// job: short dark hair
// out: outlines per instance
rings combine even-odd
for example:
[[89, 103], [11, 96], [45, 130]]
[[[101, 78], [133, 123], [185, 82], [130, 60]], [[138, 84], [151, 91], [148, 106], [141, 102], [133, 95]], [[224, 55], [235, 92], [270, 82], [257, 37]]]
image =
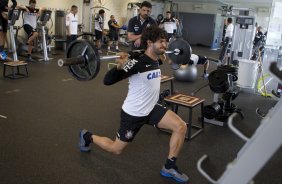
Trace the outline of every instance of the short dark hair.
[[71, 7], [71, 11], [72, 10], [79, 8], [75, 5], [72, 5]]
[[140, 7], [140, 8], [145, 7], [152, 9], [150, 8], [152, 8], [152, 4], [151, 3], [147, 1], [143, 1]]
[[170, 13], [172, 12], [168, 11], [165, 13], [169, 13], [172, 14]]
[[36, 4], [36, 0], [29, 0], [29, 4], [34, 3], [32, 4]]
[[228, 23], [232, 23], [233, 19], [232, 18], [228, 18], [227, 21]]
[[147, 41], [149, 40], [153, 42], [155, 42], [160, 39], [167, 39], [167, 34], [164, 30], [160, 28], [156, 25], [152, 25], [148, 27], [143, 30], [141, 38], [141, 44], [143, 45], [146, 50], [147, 48]]
[[106, 12], [102, 9], [100, 9], [98, 13], [100, 14], [104, 14]]

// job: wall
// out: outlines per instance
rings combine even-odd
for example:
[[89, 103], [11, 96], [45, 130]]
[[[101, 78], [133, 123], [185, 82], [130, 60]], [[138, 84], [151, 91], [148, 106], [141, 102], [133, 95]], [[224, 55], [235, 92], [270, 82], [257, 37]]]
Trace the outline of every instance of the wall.
[[[199, 3], [195, 2], [194, 3], [190, 2], [184, 2], [179, 1], [178, 3], [179, 8], [179, 12], [199, 13], [202, 14], [216, 14], [221, 13], [221, 10], [218, 10], [221, 8], [222, 4]], [[235, 7], [242, 8], [250, 8], [254, 9], [257, 13], [256, 14], [256, 19], [257, 23], [267, 29], [269, 20], [271, 5], [271, 3], [257, 3], [253, 4], [247, 3], [236, 3], [232, 5]], [[177, 3], [177, 0], [173, 1]]]

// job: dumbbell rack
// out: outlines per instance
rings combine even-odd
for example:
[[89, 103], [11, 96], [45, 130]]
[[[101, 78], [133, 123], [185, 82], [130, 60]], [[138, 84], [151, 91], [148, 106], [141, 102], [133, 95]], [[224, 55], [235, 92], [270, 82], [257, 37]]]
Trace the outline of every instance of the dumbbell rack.
[[[26, 77], [28, 77], [27, 63], [23, 61], [19, 61], [18, 59], [15, 41], [15, 38], [13, 28], [16, 20], [18, 20], [19, 16], [21, 11], [18, 9], [11, 9], [12, 13], [9, 12], [8, 21], [9, 27], [9, 31], [10, 39], [12, 47], [13, 55], [13, 60], [11, 61], [4, 62], [3, 77], [6, 78], [16, 79]], [[20, 73], [20, 68], [22, 65], [25, 69], [26, 74]], [[12, 72], [11, 74], [7, 74], [6, 76], [6, 71], [7, 67], [10, 67]], [[15, 71], [15, 67], [17, 71], [16, 73]]]
[[[231, 115], [228, 120], [228, 125], [231, 130], [237, 135], [245, 141], [246, 143], [237, 154], [237, 158], [228, 164], [227, 168], [221, 177], [217, 180], [212, 178], [203, 170], [202, 166], [203, 162], [209, 157], [206, 155], [204, 155], [198, 160], [197, 167], [200, 173], [208, 180], [212, 183], [217, 184], [245, 184], [249, 183], [252, 179], [262, 168], [277, 150], [281, 147], [282, 143], [282, 136], [281, 132], [282, 126], [281, 120], [282, 106], [282, 100], [280, 100], [273, 109], [272, 108], [269, 112], [261, 122], [255, 133], [254, 133], [250, 139], [233, 126], [233, 120], [237, 113]], [[276, 66], [275, 70], [277, 76], [282, 80], [282, 72], [277, 69]]]

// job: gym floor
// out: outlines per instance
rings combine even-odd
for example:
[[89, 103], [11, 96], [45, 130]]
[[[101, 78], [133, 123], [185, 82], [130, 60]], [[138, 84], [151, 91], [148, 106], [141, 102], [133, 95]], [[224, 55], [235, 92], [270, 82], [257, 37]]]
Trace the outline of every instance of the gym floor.
[[[76, 184], [80, 183], [87, 184], [118, 184], [135, 184], [156, 183], [160, 184], [175, 183], [173, 180], [162, 177], [159, 172], [166, 159], [170, 135], [149, 126], [144, 126], [137, 136], [134, 142], [127, 147], [123, 154], [117, 156], [106, 152], [93, 145], [91, 153], [81, 153], [78, 149], [78, 133], [80, 129], [85, 128], [97, 134], [114, 138], [119, 125], [120, 109], [127, 92], [127, 79], [112, 86], [104, 86], [102, 81], [107, 69], [107, 62], [103, 62], [98, 76], [92, 81], [80, 82], [72, 78], [66, 68], [59, 68], [56, 60], [64, 55], [56, 51], [57, 55], [49, 56], [57, 59], [44, 63], [30, 63], [28, 67], [30, 77], [14, 80], [0, 77], [0, 114], [8, 117], [5, 119], [0, 117], [0, 184]], [[190, 141], [185, 142], [181, 153], [178, 159], [178, 167], [189, 176], [191, 184], [203, 184], [208, 183], [197, 170], [197, 161], [204, 153], [210, 156], [206, 169], [215, 178], [219, 178], [224, 171], [228, 163], [232, 161], [244, 143], [240, 138], [230, 131], [228, 127], [221, 127], [205, 123], [205, 131]], [[256, 115], [255, 109], [259, 107], [266, 112], [277, 103], [277, 99], [265, 98], [255, 94], [241, 93], [234, 102], [244, 111], [245, 119], [237, 123], [241, 129], [249, 135], [253, 134], [262, 119]], [[282, 152], [281, 147], [254, 179], [256, 184], [282, 184]], [[198, 66], [198, 79], [195, 83], [174, 82], [175, 90], [188, 95], [208, 82], [200, 77], [202, 73], [202, 67]], [[218, 52], [206, 48], [193, 46], [193, 52], [198, 54], [218, 58]], [[213, 95], [207, 86], [195, 95], [206, 100], [205, 104], [211, 104]], [[188, 111], [184, 108], [179, 108], [179, 114], [186, 122], [188, 119]], [[162, 65], [162, 75], [172, 75], [172, 71], [168, 65]], [[193, 121], [197, 122], [201, 109], [196, 107], [193, 111]], [[164, 83], [161, 88], [164, 89], [169, 88], [169, 83]], [[211, 64], [210, 71], [216, 68]], [[4, 71], [1, 63], [0, 72]]]

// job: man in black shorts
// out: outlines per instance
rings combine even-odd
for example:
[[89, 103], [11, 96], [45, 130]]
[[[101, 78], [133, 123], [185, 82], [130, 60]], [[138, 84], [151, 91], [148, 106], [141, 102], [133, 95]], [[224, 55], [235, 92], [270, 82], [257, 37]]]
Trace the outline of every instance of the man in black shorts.
[[161, 75], [161, 71], [159, 67], [159, 57], [164, 54], [167, 47], [167, 36], [165, 31], [164, 31], [156, 25], [146, 28], [142, 34], [141, 41], [145, 49], [145, 53], [135, 57], [128, 59], [128, 54], [124, 53], [120, 54], [121, 58], [117, 60], [117, 66], [113, 68], [105, 75], [104, 82], [105, 85], [112, 85], [124, 79], [128, 78], [129, 80], [128, 94], [122, 106], [121, 113], [120, 127], [117, 133], [115, 140], [93, 134], [86, 130], [80, 131], [80, 136], [79, 147], [82, 152], [90, 151], [90, 143], [94, 143], [106, 151], [116, 154], [121, 154], [125, 148], [134, 138], [143, 125], [147, 124], [159, 128], [171, 130], [172, 133], [169, 144], [169, 153], [165, 164], [159, 173], [163, 176], [172, 178], [180, 182], [188, 182], [188, 177], [177, 169], [176, 160], [183, 145], [187, 128], [186, 124], [178, 115], [162, 106], [156, 103], [159, 98]]
[[23, 21], [23, 27], [25, 31], [28, 36], [28, 40], [27, 40], [26, 44], [28, 48], [27, 62], [35, 62], [35, 61], [31, 56], [32, 51], [33, 47], [33, 41], [37, 38], [38, 34], [37, 29], [36, 31], [37, 25], [37, 19], [40, 13], [40, 9], [35, 8], [36, 6], [36, 0], [29, 0], [29, 6], [23, 7], [22, 6], [18, 6], [18, 8], [22, 9], [24, 11], [23, 16], [24, 16]]
[[157, 22], [152, 18], [150, 16], [151, 11], [152, 7], [151, 3], [147, 1], [144, 1], [141, 5], [139, 10], [140, 14], [130, 19], [128, 25], [127, 33], [129, 41], [133, 42], [132, 43], [132, 48], [133, 50], [137, 50], [144, 49], [142, 45], [141, 44], [141, 39], [142, 33], [145, 28], [150, 26], [153, 25], [157, 25]]
[[[7, 55], [4, 51], [4, 47], [5, 43], [7, 30], [8, 26], [8, 4], [9, 0], [0, 0], [0, 59], [2, 60], [6, 60], [7, 56]], [[16, 0], [12, 0], [13, 6], [12, 4], [12, 9], [16, 7], [17, 5], [17, 4]]]
[[111, 49], [111, 47], [114, 41], [115, 44], [115, 49], [118, 53], [119, 52], [118, 41], [118, 37], [119, 29], [120, 27], [115, 19], [114, 15], [112, 15], [111, 14], [110, 19], [108, 22], [109, 30], [109, 34], [108, 51], [112, 50]]
[[101, 54], [102, 54], [101, 47], [101, 41], [104, 31], [104, 17], [105, 11], [102, 9], [101, 8], [95, 18], [95, 32], [96, 46], [98, 50], [98, 53]]

